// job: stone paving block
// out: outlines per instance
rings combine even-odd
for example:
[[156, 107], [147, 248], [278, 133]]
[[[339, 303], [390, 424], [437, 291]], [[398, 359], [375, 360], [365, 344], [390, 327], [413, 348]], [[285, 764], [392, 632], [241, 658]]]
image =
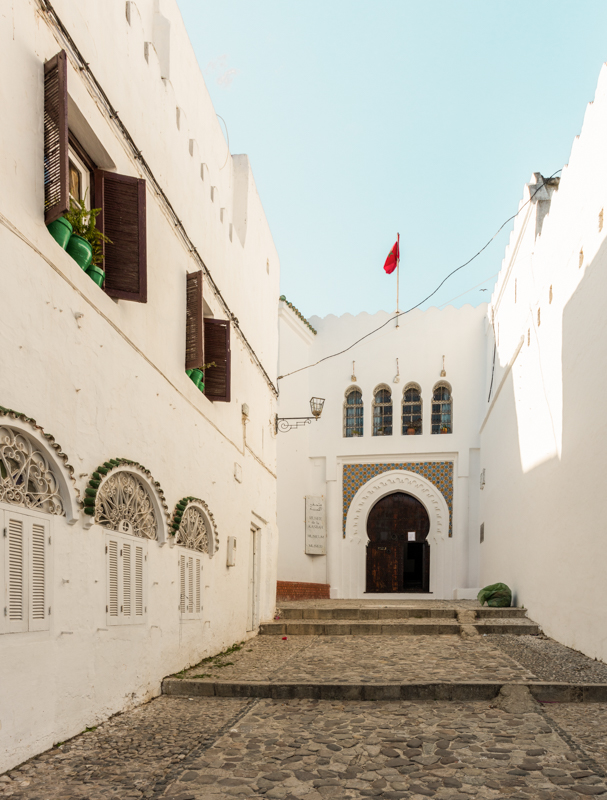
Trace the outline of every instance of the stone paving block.
[[310, 636], [323, 635], [325, 632], [325, 628], [323, 624], [319, 623], [302, 623], [295, 622], [286, 624], [284, 632], [288, 635], [295, 635]]
[[271, 684], [267, 683], [245, 682], [241, 683], [227, 682], [216, 682], [208, 685], [213, 687], [215, 696], [219, 697], [250, 698], [268, 698], [272, 696], [272, 688]]
[[379, 618], [379, 609], [367, 608], [360, 608], [359, 611], [358, 618], [361, 620], [375, 620]]
[[369, 685], [363, 686], [363, 698], [367, 701], [378, 701], [399, 700], [401, 687], [398, 685]]
[[376, 624], [368, 623], [356, 623], [351, 626], [352, 631], [352, 635], [361, 636], [378, 636], [382, 635], [382, 627]]
[[214, 696], [214, 687], [213, 683], [183, 679], [167, 678], [163, 680], [162, 689], [163, 694], [177, 697], [181, 696], [204, 697], [210, 697]]
[[259, 633], [262, 635], [284, 635], [286, 632], [286, 625], [282, 623], [264, 623], [260, 625]]
[[336, 635], [349, 635], [352, 633], [352, 629], [357, 627], [356, 623], [352, 624], [341, 624], [333, 622], [325, 623], [324, 628], [324, 633], [331, 636]]

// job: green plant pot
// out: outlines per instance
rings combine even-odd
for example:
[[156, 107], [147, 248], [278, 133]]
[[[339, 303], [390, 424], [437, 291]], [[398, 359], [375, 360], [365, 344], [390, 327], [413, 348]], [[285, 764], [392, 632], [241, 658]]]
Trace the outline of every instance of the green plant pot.
[[86, 239], [76, 234], [72, 234], [67, 246], [66, 251], [79, 265], [82, 269], [86, 271], [92, 260], [92, 246]]
[[198, 369], [193, 369], [190, 377], [194, 384], [199, 388], [201, 382], [204, 378], [204, 374], [202, 370]]
[[86, 271], [87, 275], [100, 287], [102, 287], [105, 279], [105, 274], [104, 270], [100, 267], [96, 265], [91, 264]]
[[200, 390], [200, 391], [204, 393], [205, 386], [204, 382], [201, 382], [198, 387]]
[[189, 377], [191, 377], [193, 370], [191, 369], [186, 369], [186, 375]]
[[73, 230], [71, 223], [63, 217], [60, 217], [47, 226], [48, 231], [58, 244], [64, 249], [66, 249]]

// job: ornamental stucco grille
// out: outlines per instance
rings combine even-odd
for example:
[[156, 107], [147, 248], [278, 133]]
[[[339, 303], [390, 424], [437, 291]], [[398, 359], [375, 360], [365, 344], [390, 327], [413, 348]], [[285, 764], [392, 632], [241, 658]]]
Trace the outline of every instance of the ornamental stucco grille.
[[193, 505], [189, 505], [186, 509], [183, 514], [180, 525], [175, 538], [176, 543], [191, 549], [208, 554], [209, 550], [209, 543], [208, 532], [203, 515], [200, 509]]
[[61, 515], [65, 514], [57, 480], [46, 458], [35, 443], [20, 432], [5, 426], [0, 426], [0, 501], [46, 512], [50, 514]]
[[95, 521], [105, 527], [116, 532], [133, 534], [142, 538], [157, 539], [157, 522], [151, 498], [145, 485], [132, 473], [121, 471], [111, 474], [101, 485], [97, 491]]

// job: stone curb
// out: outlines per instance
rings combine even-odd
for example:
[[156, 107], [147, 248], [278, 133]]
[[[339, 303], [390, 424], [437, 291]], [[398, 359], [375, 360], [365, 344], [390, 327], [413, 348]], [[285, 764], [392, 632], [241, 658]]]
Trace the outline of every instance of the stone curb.
[[[430, 618], [451, 619], [456, 620], [458, 608], [401, 608], [397, 607], [383, 608], [298, 608], [281, 607], [281, 616], [284, 621], [302, 620], [311, 621], [324, 620], [328, 621], [335, 620], [369, 621], [395, 619], [419, 619]], [[472, 609], [479, 620], [484, 619], [509, 618], [515, 619], [526, 618], [526, 609], [520, 608], [495, 608], [483, 607]]]
[[576, 703], [607, 702], [607, 684], [575, 684], [567, 683], [523, 682], [494, 683], [484, 682], [381, 684], [364, 684], [358, 683], [338, 684], [246, 682], [214, 682], [192, 679], [165, 678], [162, 685], [163, 694], [171, 696], [206, 697], [245, 697], [275, 699], [353, 700], [360, 701], [394, 700], [409, 701], [415, 700], [430, 701], [485, 701], [495, 699], [503, 685], [523, 685], [528, 687], [533, 697], [540, 702]]

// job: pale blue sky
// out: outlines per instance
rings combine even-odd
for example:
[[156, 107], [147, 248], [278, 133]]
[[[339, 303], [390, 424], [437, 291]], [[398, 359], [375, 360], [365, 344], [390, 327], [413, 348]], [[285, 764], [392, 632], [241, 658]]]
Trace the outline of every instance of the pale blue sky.
[[[448, 272], [472, 256], [514, 212], [533, 170], [549, 176], [567, 162], [574, 137], [580, 131], [587, 102], [592, 100], [602, 62], [607, 59], [607, 3], [596, 0], [378, 0], [372, 2], [357, 0], [177, 0], [217, 113], [227, 121], [231, 153], [247, 153], [281, 261], [281, 291], [306, 315], [395, 309], [395, 275], [387, 276], [381, 268], [399, 230], [401, 234], [401, 308], [410, 307], [429, 294]], [[498, 272], [512, 222], [482, 256], [447, 282], [430, 304], [441, 305]], [[453, 304], [479, 303], [488, 299], [494, 280], [486, 282], [487, 293], [475, 288]]]

